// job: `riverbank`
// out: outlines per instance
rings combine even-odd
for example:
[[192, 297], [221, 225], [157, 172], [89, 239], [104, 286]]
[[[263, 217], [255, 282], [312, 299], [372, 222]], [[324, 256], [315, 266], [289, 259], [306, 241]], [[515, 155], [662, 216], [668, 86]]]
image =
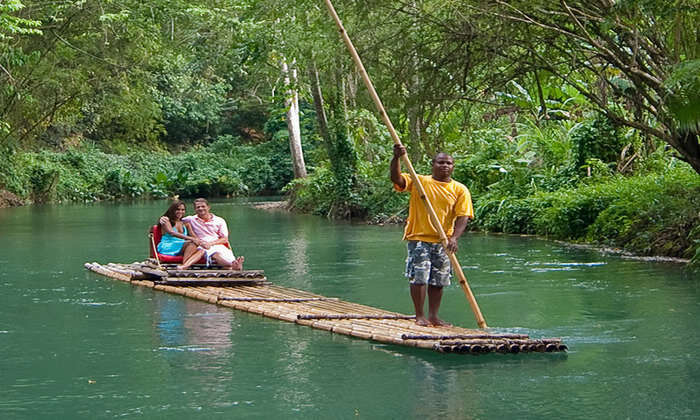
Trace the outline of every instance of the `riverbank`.
[[[684, 164], [675, 164], [650, 172], [633, 176], [619, 175], [578, 179], [569, 186], [552, 185], [553, 179], [532, 178], [532, 183], [514, 184], [507, 184], [508, 178], [488, 186], [485, 181], [456, 170], [454, 178], [470, 188], [474, 202], [475, 218], [469, 229], [487, 232], [499, 232], [511, 234], [534, 234], [540, 237], [572, 243], [594, 244], [601, 247], [623, 250], [637, 256], [657, 258], [662, 257], [690, 260], [693, 266], [700, 262], [700, 176]], [[384, 173], [361, 181], [364, 187], [358, 191], [357, 200], [351, 203], [358, 220], [369, 220], [378, 224], [406, 217], [407, 195], [393, 192]], [[333, 184], [320, 177], [296, 184], [301, 188], [293, 191], [291, 207], [306, 212], [325, 216], [331, 212]]]
[[252, 203], [252, 207], [257, 209], [273, 211], [289, 211], [289, 203], [286, 201], [268, 201], [266, 202], [262, 202]]
[[[659, 262], [688, 265], [691, 260], [687, 258], [682, 258], [657, 255], [639, 255], [624, 249], [611, 247], [592, 243], [588, 244], [563, 241], [554, 239], [553, 242], [571, 248], [591, 250], [599, 253], [602, 255], [615, 255], [621, 258], [640, 261]], [[284, 200], [282, 201], [272, 201], [253, 203], [252, 207], [257, 209], [269, 211], [284, 211], [293, 212], [288, 201]], [[380, 225], [389, 224], [403, 224], [405, 220], [394, 218], [378, 222], [370, 220], [364, 222], [368, 224]], [[553, 239], [533, 234], [523, 234], [496, 232], [487, 232], [492, 235], [519, 236], [529, 236], [547, 240]], [[472, 232], [486, 232], [479, 230], [472, 230]]]
[[10, 151], [0, 166], [0, 190], [6, 191], [0, 198], [0, 205], [13, 206], [30, 203], [92, 202], [105, 200], [166, 198], [177, 195], [184, 197], [225, 197], [270, 194], [280, 191], [292, 178], [291, 165], [280, 142], [275, 140], [254, 145], [243, 145], [238, 143], [238, 138], [222, 137], [205, 147], [198, 147], [186, 153], [175, 154], [159, 151], [135, 149], [126, 154], [105, 153], [93, 146], [85, 145], [64, 151]]
[[[589, 243], [572, 242], [552, 238], [548, 236], [529, 233], [520, 233], [498, 232], [481, 229], [474, 229], [474, 226], [479, 226], [473, 224], [471, 232], [486, 232], [495, 235], [532, 236], [548, 240], [552, 240], [556, 243], [573, 248], [592, 250], [598, 252], [602, 255], [617, 255], [622, 258], [642, 261], [659, 262], [664, 262], [687, 265], [692, 262], [692, 258], [682, 258], [674, 256], [662, 255], [647, 255], [634, 252], [630, 250], [618, 247], [613, 247], [603, 244], [593, 242]], [[281, 211], [305, 213], [294, 209], [287, 200], [281, 200], [277, 201], [269, 201], [252, 203], [252, 207], [257, 209], [269, 211]], [[0, 208], [16, 207], [29, 204], [12, 193], [4, 190], [0, 190]], [[388, 218], [363, 220], [364, 223], [377, 225], [392, 224], [401, 224], [405, 221], [399, 217], [393, 216]], [[671, 238], [668, 242], [673, 242]]]
[[[356, 172], [355, 186], [347, 200], [340, 202], [335, 193], [338, 189], [337, 180], [328, 168], [318, 167], [308, 177], [290, 181], [291, 173], [274, 162], [273, 155], [263, 159], [256, 155], [256, 146], [237, 146], [230, 139], [217, 142], [208, 147], [176, 155], [135, 153], [127, 155], [112, 155], [87, 147], [62, 152], [16, 153], [9, 158], [3, 171], [4, 191], [0, 196], [0, 206], [14, 206], [32, 203], [92, 202], [109, 200], [162, 199], [169, 197], [226, 197], [268, 195], [285, 191], [290, 202], [261, 204], [270, 208], [286, 208], [303, 213], [363, 221], [374, 224], [401, 223], [406, 216], [407, 195], [394, 192], [382, 166], [369, 165]], [[685, 164], [675, 162], [635, 176], [602, 176], [574, 180], [571, 185], [556, 185], [557, 178], [536, 178], [531, 173], [515, 183], [508, 172], [496, 183], [488, 184], [488, 175], [470, 172], [471, 165], [457, 164], [454, 178], [468, 186], [472, 192], [476, 218], [470, 225], [472, 230], [516, 234], [535, 234], [540, 237], [572, 243], [581, 243], [622, 250], [638, 256], [656, 258], [664, 257], [699, 262], [700, 243], [700, 177]], [[246, 151], [225, 156], [225, 151], [238, 150]]]
[[0, 189], [0, 208], [16, 207], [21, 206], [25, 204], [23, 200], [22, 200], [14, 194], [8, 191]]

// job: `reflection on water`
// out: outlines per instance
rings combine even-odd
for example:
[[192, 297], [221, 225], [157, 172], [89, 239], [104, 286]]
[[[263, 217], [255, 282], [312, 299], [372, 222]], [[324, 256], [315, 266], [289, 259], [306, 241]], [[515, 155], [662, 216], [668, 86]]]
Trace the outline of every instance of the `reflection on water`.
[[[350, 418], [541, 418], [548, 415], [570, 418], [694, 418], [700, 410], [700, 365], [695, 350], [700, 344], [696, 319], [700, 318], [700, 279], [674, 265], [626, 260], [532, 238], [467, 234], [461, 239], [459, 259], [487, 321], [494, 331], [563, 338], [570, 348], [569, 354], [459, 356], [381, 344], [320, 331], [118, 282], [84, 271], [84, 262], [130, 262], [142, 259], [147, 247], [146, 228], [162, 213], [165, 203], [131, 203], [0, 209], [0, 351], [0, 418], [107, 418], [137, 416], [168, 419], [257, 417]], [[234, 201], [213, 203], [213, 211], [228, 220], [236, 253], [246, 256], [247, 268], [262, 268], [273, 283], [410, 314], [412, 307], [403, 273], [405, 251], [400, 226], [371, 226], [329, 222], [322, 218], [256, 210]], [[457, 324], [473, 328], [476, 323], [457, 282], [446, 289], [440, 315]]]
[[159, 296], [154, 300], [160, 305], [157, 310], [159, 314], [159, 318], [155, 326], [161, 343], [159, 350], [168, 351], [204, 351], [216, 355], [221, 354], [231, 346], [232, 322], [233, 317], [231, 311], [223, 310], [211, 305], [204, 305], [200, 302], [189, 299], [172, 299]]
[[288, 262], [290, 274], [300, 281], [300, 287], [308, 288], [311, 285], [303, 281], [308, 278], [309, 271], [307, 250], [308, 246], [307, 232], [299, 225], [288, 242], [287, 249], [287, 256], [286, 261]]

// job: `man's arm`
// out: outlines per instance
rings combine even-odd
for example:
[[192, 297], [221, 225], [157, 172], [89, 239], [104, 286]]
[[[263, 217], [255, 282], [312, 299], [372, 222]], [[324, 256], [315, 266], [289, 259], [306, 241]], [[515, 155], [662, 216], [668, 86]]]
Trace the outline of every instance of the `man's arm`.
[[219, 238], [213, 241], [205, 241], [199, 240], [200, 242], [199, 246], [203, 248], [208, 249], [215, 245], [220, 245], [218, 244], [224, 245], [228, 243], [229, 243], [228, 237], [219, 236]]
[[216, 240], [208, 243], [213, 246], [214, 245], [222, 244], [223, 245], [227, 244], [229, 241], [227, 236], [223, 237], [224, 236], [221, 236]]
[[224, 245], [229, 243], [229, 232], [227, 224], [225, 220], [217, 217], [219, 224], [217, 233], [218, 239], [214, 241], [210, 242], [210, 245], [217, 245], [219, 244]]
[[190, 235], [187, 239], [188, 240], [197, 246], [201, 246], [201, 241], [192, 228], [191, 224], [188, 222], [183, 222], [187, 230]]
[[406, 188], [406, 182], [401, 175], [400, 167], [400, 163], [399, 161], [400, 157], [406, 153], [406, 148], [399, 144], [395, 144], [393, 151], [393, 157], [390, 164], [390, 178], [394, 184], [398, 186], [402, 190]]
[[461, 216], [456, 218], [454, 228], [453, 235], [448, 238], [447, 252], [456, 253], [458, 249], [458, 241], [459, 237], [463, 234], [471, 218], [467, 216]]
[[160, 216], [159, 222], [162, 228], [162, 234], [169, 234], [172, 236], [183, 239], [187, 239], [187, 237], [177, 231], [171, 223], [169, 218], [166, 216]]

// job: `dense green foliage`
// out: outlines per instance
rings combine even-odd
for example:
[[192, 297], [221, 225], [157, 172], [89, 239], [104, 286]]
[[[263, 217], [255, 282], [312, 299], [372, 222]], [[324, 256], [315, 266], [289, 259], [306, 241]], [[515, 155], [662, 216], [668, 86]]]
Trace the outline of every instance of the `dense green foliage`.
[[[471, 142], [471, 153], [457, 156], [454, 178], [468, 186], [472, 192], [475, 208], [475, 219], [470, 228], [495, 232], [535, 234], [568, 241], [597, 243], [645, 255], [661, 255], [692, 259], [700, 248], [700, 178], [688, 165], [671, 160], [661, 150], [637, 165], [638, 176], [626, 176], [616, 173], [611, 166], [598, 158], [588, 159], [592, 172], [589, 178], [585, 169], [573, 168], [571, 161], [581, 148], [579, 141], [607, 124], [595, 118], [588, 123], [578, 125], [568, 130], [564, 128], [543, 130], [533, 127], [524, 127], [525, 131], [511, 143], [494, 142], [493, 137], [503, 136], [503, 130], [496, 127], [477, 132]], [[358, 199], [355, 214], [375, 222], [398, 221], [405, 217], [407, 196], [393, 192], [388, 177], [388, 159], [378, 165], [361, 165], [358, 169]], [[327, 216], [332, 206], [335, 185], [331, 169], [323, 168], [307, 179], [294, 181], [297, 188], [294, 205], [303, 210]], [[429, 161], [425, 159], [415, 164], [417, 172], [430, 173]], [[607, 138], [618, 145], [618, 137]], [[600, 132], [594, 138], [603, 140]]]
[[12, 174], [11, 184], [5, 184], [14, 192], [35, 202], [86, 201], [130, 198], [163, 198], [177, 195], [181, 197], [212, 196], [228, 196], [278, 193], [291, 179], [291, 162], [285, 148], [285, 140], [274, 140], [256, 145], [241, 145], [238, 137], [222, 136], [206, 147], [198, 147], [189, 152], [173, 155], [166, 152], [156, 153], [133, 152], [121, 155], [107, 154], [93, 147], [85, 147], [60, 153], [48, 151], [17, 153], [2, 166], [3, 172]]
[[[392, 144], [322, 2], [303, 0], [284, 3], [272, 0], [80, 1], [43, 2], [11, 0], [0, 5], [0, 188], [33, 202], [146, 197], [288, 193], [292, 207], [330, 217], [398, 221], [405, 216], [406, 196], [392, 192], [387, 173]], [[479, 0], [391, 2], [335, 0], [335, 5], [417, 170], [428, 173], [430, 156], [444, 150], [458, 158], [454, 177], [472, 189], [477, 215], [472, 227], [490, 231], [539, 234], [568, 240], [597, 242], [642, 253], [692, 257], [698, 248], [697, 186], [700, 169], [699, 117], [700, 9], [696, 1], [483, 1]], [[293, 180], [284, 102], [291, 89], [299, 93], [302, 143], [309, 177]], [[280, 63], [288, 62], [300, 75], [287, 86]]]

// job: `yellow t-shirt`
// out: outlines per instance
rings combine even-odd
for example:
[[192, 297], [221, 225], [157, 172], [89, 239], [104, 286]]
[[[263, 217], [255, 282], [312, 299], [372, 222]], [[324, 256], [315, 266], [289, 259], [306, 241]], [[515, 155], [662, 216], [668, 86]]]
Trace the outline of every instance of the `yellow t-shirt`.
[[[447, 182], [436, 181], [432, 176], [418, 175], [427, 197], [431, 204], [448, 238], [453, 234], [455, 218], [462, 216], [474, 218], [473, 207], [470, 193], [466, 186], [454, 180]], [[440, 235], [432, 225], [426, 208], [419, 195], [418, 190], [414, 187], [412, 178], [406, 173], [401, 174], [406, 183], [406, 188], [402, 190], [394, 183], [394, 188], [398, 191], [410, 191], [409, 214], [404, 234], [403, 240], [415, 240], [436, 243], [440, 243]]]

